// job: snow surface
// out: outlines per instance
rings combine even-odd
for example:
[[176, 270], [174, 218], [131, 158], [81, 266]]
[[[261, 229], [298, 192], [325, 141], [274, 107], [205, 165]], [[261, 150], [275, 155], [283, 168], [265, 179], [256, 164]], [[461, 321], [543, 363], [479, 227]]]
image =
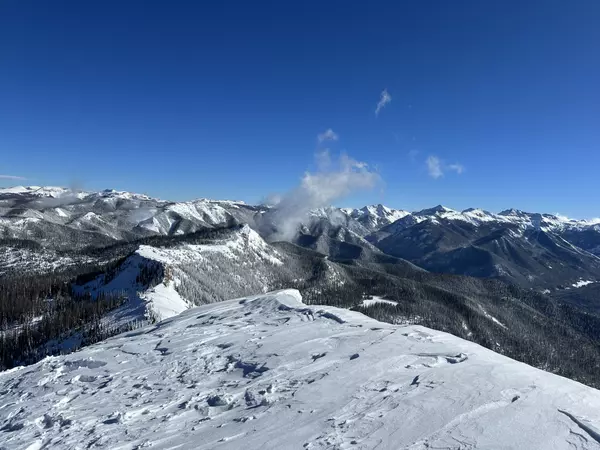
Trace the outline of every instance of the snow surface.
[[210, 257], [210, 252], [217, 252], [232, 259], [238, 258], [243, 253], [253, 252], [260, 258], [274, 265], [282, 265], [283, 261], [278, 257], [279, 253], [271, 247], [253, 230], [248, 225], [244, 225], [241, 229], [239, 233], [234, 234], [232, 238], [223, 241], [219, 245], [218, 243], [205, 245], [193, 244], [184, 244], [179, 246], [164, 249], [150, 246], [142, 245], [136, 253], [146, 258], [168, 264], [172, 264], [193, 261], [198, 261]]
[[[192, 303], [181, 297], [177, 290], [182, 274], [179, 267], [183, 264], [198, 264], [210, 261], [216, 252], [233, 261], [239, 261], [244, 257], [253, 257], [272, 265], [283, 265], [281, 254], [271, 247], [253, 230], [245, 224], [240, 230], [226, 239], [209, 244], [183, 244], [165, 248], [141, 245], [135, 253], [127, 258], [119, 268], [115, 276], [108, 281], [103, 274], [82, 286], [73, 286], [79, 293], [88, 293], [95, 297], [99, 294], [122, 294], [128, 298], [128, 302], [117, 310], [108, 314], [106, 321], [114, 325], [123, 325], [131, 321], [148, 319], [161, 320], [173, 317], [191, 307]], [[165, 271], [169, 271], [171, 279], [163, 279], [161, 283], [152, 288], [148, 289], [137, 281], [141, 269], [154, 264], [161, 264]]]
[[419, 326], [397, 326], [380, 323], [359, 313], [336, 308], [304, 305], [297, 291], [290, 290], [196, 307], [158, 324], [124, 334], [66, 356], [48, 358], [32, 366], [0, 373], [0, 448], [78, 448], [278, 449], [316, 448], [355, 449], [460, 449], [600, 449], [600, 392], [570, 380], [519, 363], [467, 341]]
[[104, 321], [115, 326], [121, 326], [132, 321], [149, 319], [160, 320], [172, 317], [193, 306], [180, 296], [176, 289], [178, 280], [163, 280], [160, 284], [149, 289], [138, 282], [137, 278], [140, 274], [141, 269], [149, 265], [164, 262], [157, 258], [153, 258], [147, 250], [153, 247], [141, 246], [139, 250], [125, 260], [114, 277], [107, 282], [104, 274], [82, 286], [74, 285], [74, 289], [80, 293], [88, 293], [95, 297], [100, 294], [121, 294], [129, 300], [121, 307], [107, 314]]
[[157, 318], [158, 320], [175, 316], [189, 308], [192, 305], [180, 296], [176, 289], [178, 283], [177, 279], [170, 281], [165, 281], [151, 289], [140, 294], [140, 298], [147, 302], [148, 307], [150, 314]]
[[491, 315], [481, 307], [480, 308], [484, 316], [489, 319], [496, 324], [506, 329], [507, 327], [496, 318], [495, 317]]
[[380, 304], [389, 304], [395, 306], [397, 305], [397, 302], [387, 300], [377, 296], [373, 296], [373, 298], [371, 299], [363, 300], [362, 305], [366, 307], [374, 305], [379, 303]]
[[29, 194], [42, 197], [52, 197], [57, 198], [67, 193], [71, 192], [70, 190], [62, 187], [47, 186], [43, 187], [37, 186], [17, 186], [13, 187], [0, 189], [0, 194]]
[[342, 212], [355, 219], [369, 220], [380, 225], [383, 223], [392, 223], [410, 214], [409, 211], [392, 209], [380, 204], [376, 205], [369, 205], [359, 209], [343, 208], [341, 210]]
[[595, 281], [587, 280], [581, 280], [571, 285], [574, 287], [577, 288], [583, 287], [596, 282]]

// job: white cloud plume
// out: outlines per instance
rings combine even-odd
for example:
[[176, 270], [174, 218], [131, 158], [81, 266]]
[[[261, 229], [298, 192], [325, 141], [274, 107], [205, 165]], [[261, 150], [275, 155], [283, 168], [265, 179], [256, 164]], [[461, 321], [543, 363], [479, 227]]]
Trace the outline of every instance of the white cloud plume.
[[384, 108], [387, 104], [391, 102], [392, 98], [390, 94], [388, 93], [387, 89], [385, 89], [381, 92], [380, 97], [380, 99], [376, 106], [375, 115], [378, 116], [382, 108]]
[[26, 180], [26, 178], [25, 177], [10, 175], [4, 175], [0, 174], [0, 179], [15, 180]]
[[426, 161], [427, 168], [429, 174], [432, 178], [437, 179], [444, 175], [442, 168], [442, 164], [439, 158], [435, 156], [429, 156]]
[[463, 173], [465, 169], [464, 166], [458, 163], [454, 163], [456, 164], [451, 164], [447, 166], [447, 169], [453, 171], [454, 171], [459, 175]]
[[260, 204], [266, 206], [271, 207], [275, 206], [280, 203], [282, 199], [282, 195], [275, 193], [273, 193], [268, 195], [261, 200]]
[[327, 150], [316, 155], [317, 167], [315, 172], [306, 172], [297, 187], [281, 197], [277, 205], [269, 212], [266, 223], [275, 227], [274, 240], [291, 240], [296, 234], [301, 223], [305, 221], [311, 210], [331, 205], [336, 200], [346, 197], [355, 192], [374, 188], [381, 181], [378, 173], [370, 168], [368, 164], [356, 160], [344, 154], [340, 155], [336, 160], [332, 160], [331, 156]]
[[325, 132], [318, 134], [317, 139], [319, 143], [321, 143], [327, 141], [338, 141], [340, 136], [336, 133], [330, 128], [325, 131]]

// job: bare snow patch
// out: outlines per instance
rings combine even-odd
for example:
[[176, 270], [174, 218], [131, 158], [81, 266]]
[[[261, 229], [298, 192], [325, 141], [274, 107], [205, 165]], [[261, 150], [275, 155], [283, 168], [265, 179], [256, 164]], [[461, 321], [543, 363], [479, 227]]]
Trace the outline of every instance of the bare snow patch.
[[595, 283], [595, 281], [587, 280], [581, 280], [571, 285], [575, 288], [579, 288]]
[[366, 307], [378, 304], [387, 304], [395, 306], [397, 305], [397, 302], [388, 300], [382, 298], [377, 296], [373, 296], [372, 299], [363, 300], [362, 305]]
[[503, 328], [507, 329], [507, 327], [497, 319], [491, 315], [480, 306], [480, 309], [485, 317], [489, 319], [496, 324], [502, 327]]

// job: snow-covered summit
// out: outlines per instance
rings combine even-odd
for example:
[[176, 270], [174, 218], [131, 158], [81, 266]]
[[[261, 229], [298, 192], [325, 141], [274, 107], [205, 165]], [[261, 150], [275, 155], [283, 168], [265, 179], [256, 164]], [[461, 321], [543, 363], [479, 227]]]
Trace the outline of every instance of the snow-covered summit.
[[17, 186], [8, 188], [0, 189], [0, 195], [4, 194], [6, 195], [11, 194], [24, 195], [28, 195], [40, 197], [48, 197], [57, 198], [67, 193], [71, 192], [69, 189], [61, 187], [45, 186], [47, 187], [33, 186]]
[[298, 291], [289, 290], [198, 307], [155, 325], [118, 336], [67, 356], [47, 358], [36, 365], [1, 373], [0, 448], [98, 448], [291, 449], [300, 448], [415, 449], [438, 448], [576, 449], [600, 448], [600, 392], [569, 380], [524, 365], [456, 337], [419, 326], [397, 326], [380, 323], [355, 312], [329, 307], [303, 305]]
[[[408, 211], [393, 209], [381, 204], [370, 205], [359, 208], [344, 208], [336, 209], [338, 216], [340, 212], [345, 216], [347, 220], [351, 220], [355, 221], [363, 227], [366, 232], [371, 232], [390, 224], [410, 214]], [[330, 211], [329, 215], [335, 217]]]
[[351, 217], [358, 220], [365, 219], [375, 222], [380, 225], [384, 222], [391, 223], [402, 218], [410, 213], [407, 211], [389, 208], [381, 204], [376, 205], [369, 205], [359, 209], [347, 210]]
[[414, 215], [421, 216], [427, 216], [438, 215], [446, 213], [456, 213], [457, 211], [442, 205], [438, 205], [431, 208], [424, 209], [420, 211], [414, 213]]
[[462, 211], [457, 211], [441, 205], [411, 213], [414, 218], [413, 222], [418, 223], [424, 220], [436, 220], [441, 219], [451, 221], [460, 221], [469, 223], [475, 226], [496, 222], [499, 226], [508, 225], [513, 225], [523, 229], [541, 229], [545, 231], [551, 231], [571, 229], [584, 229], [589, 227], [595, 223], [595, 220], [581, 220], [571, 219], [563, 216], [550, 214], [530, 213], [515, 209], [511, 209], [505, 210], [499, 213], [494, 213], [478, 208], [469, 208]]

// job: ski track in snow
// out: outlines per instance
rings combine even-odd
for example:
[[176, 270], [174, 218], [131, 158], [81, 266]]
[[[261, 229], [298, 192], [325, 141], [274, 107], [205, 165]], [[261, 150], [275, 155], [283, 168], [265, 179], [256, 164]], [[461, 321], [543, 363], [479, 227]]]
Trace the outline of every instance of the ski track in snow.
[[243, 449], [433, 449], [513, 448], [518, 449], [599, 449], [600, 391], [519, 363], [451, 335], [418, 326], [396, 326], [375, 321], [356, 312], [330, 307], [304, 305], [297, 291], [289, 290], [194, 308], [152, 326], [124, 334], [66, 356], [48, 358], [35, 365], [0, 373], [0, 449], [74, 448], [137, 449], [146, 448]]

